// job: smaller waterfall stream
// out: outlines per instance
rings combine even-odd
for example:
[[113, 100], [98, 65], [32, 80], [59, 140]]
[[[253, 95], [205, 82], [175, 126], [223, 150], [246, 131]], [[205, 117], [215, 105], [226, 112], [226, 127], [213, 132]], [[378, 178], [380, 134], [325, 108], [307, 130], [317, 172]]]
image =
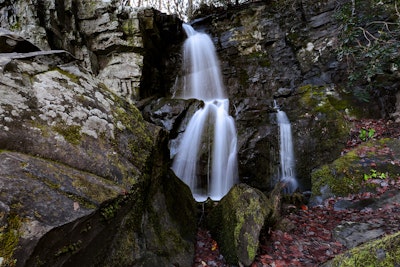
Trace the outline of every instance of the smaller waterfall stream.
[[184, 23], [183, 27], [188, 37], [184, 44], [183, 57], [183, 88], [179, 95], [184, 99], [195, 98], [204, 101], [204, 107], [196, 112], [190, 120], [183, 135], [173, 162], [172, 168], [177, 176], [189, 186], [197, 202], [205, 201], [209, 196], [212, 200], [220, 200], [238, 180], [237, 161], [237, 138], [234, 120], [229, 114], [229, 101], [224, 90], [221, 73], [214, 45], [208, 35], [194, 30], [191, 26]]
[[295, 169], [295, 159], [294, 154], [292, 137], [291, 126], [290, 122], [285, 112], [280, 110], [278, 106], [275, 101], [275, 108], [277, 111], [277, 121], [279, 126], [280, 144], [280, 173], [279, 180], [285, 185], [284, 190], [288, 193], [293, 193], [298, 187], [298, 182], [296, 178]]

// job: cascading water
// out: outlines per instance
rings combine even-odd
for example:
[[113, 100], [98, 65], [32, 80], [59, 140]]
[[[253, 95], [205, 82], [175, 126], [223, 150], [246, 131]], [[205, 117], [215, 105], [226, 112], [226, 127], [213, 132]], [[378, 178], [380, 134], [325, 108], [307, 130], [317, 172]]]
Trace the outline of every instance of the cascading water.
[[235, 123], [232, 117], [228, 115], [229, 103], [224, 88], [219, 64], [213, 43], [207, 34], [195, 31], [190, 25], [182, 24], [188, 37], [184, 44], [183, 57], [183, 87], [179, 97], [186, 99], [193, 98], [204, 101], [204, 107], [195, 113], [188, 124], [181, 140], [173, 162], [172, 168], [177, 176], [185, 182], [190, 188], [196, 201], [200, 202], [204, 201], [209, 197], [213, 200], [219, 201], [238, 180], [237, 161], [237, 140]]
[[284, 184], [284, 188], [285, 192], [289, 193], [293, 193], [298, 187], [298, 182], [296, 178], [295, 171], [295, 161], [290, 121], [289, 120], [285, 112], [280, 110], [278, 106], [275, 101], [275, 108], [277, 111], [277, 121], [279, 126], [280, 138], [280, 166], [281, 164], [279, 180]]

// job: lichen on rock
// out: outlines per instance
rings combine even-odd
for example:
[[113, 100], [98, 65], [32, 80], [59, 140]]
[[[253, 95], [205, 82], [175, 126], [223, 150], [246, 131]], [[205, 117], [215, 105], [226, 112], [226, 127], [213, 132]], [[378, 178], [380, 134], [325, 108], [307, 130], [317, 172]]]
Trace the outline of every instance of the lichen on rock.
[[270, 227], [271, 225], [264, 225], [265, 222], [270, 222], [274, 221], [273, 215], [276, 215], [272, 204], [262, 192], [247, 185], [243, 184], [239, 184], [234, 186], [229, 192], [210, 213], [207, 217], [207, 224], [213, 236], [217, 241], [221, 251], [228, 263], [233, 264], [241, 264], [248, 266], [253, 262], [258, 248], [260, 231], [264, 227]]

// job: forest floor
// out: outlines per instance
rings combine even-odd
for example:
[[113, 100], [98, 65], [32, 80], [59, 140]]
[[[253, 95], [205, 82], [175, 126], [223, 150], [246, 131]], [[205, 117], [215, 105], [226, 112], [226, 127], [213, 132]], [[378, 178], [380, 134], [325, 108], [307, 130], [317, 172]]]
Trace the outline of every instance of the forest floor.
[[[350, 222], [372, 226], [379, 229], [380, 236], [400, 231], [400, 201], [384, 201], [400, 193], [400, 177], [395, 177], [389, 180], [372, 179], [368, 181], [377, 185], [375, 192], [367, 192], [350, 195], [346, 197], [332, 197], [315, 206], [299, 205], [282, 205], [281, 224], [286, 224], [284, 228], [278, 227], [260, 235], [260, 243], [258, 253], [251, 267], [284, 266], [318, 266], [348, 249], [342, 240], [335, 235], [335, 229], [339, 226]], [[218, 245], [207, 230], [199, 228], [197, 236], [197, 240], [193, 267], [233, 267], [226, 263], [219, 251]], [[353, 121], [355, 126], [352, 130], [346, 147], [343, 152], [344, 153], [359, 145], [362, 141], [359, 136], [361, 129], [374, 129], [374, 140], [387, 137], [400, 138], [400, 124], [379, 120], [361, 120]], [[382, 199], [381, 205], [376, 206], [369, 204], [374, 203]], [[365, 206], [354, 205], [350, 203], [365, 203]]]

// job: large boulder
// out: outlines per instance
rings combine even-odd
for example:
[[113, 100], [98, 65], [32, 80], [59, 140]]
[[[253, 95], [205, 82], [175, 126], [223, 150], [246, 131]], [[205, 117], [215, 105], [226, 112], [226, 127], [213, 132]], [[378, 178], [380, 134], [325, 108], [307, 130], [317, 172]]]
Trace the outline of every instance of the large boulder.
[[137, 9], [120, 5], [119, 1], [68, 1], [46, 0], [37, 2], [8, 0], [1, 5], [1, 27], [0, 44], [4, 53], [0, 55], [0, 90], [1, 132], [0, 136], [2, 192], [0, 198], [1, 262], [6, 265], [29, 266], [49, 265], [54, 266], [100, 266], [164, 266], [173, 265], [190, 266], [193, 255], [193, 241], [196, 226], [194, 201], [189, 190], [169, 169], [168, 135], [160, 127], [147, 123], [133, 103], [152, 94], [165, 94], [165, 88], [175, 80], [166, 67], [167, 57], [173, 53], [175, 44], [181, 41], [181, 21], [175, 16], [168, 16], [153, 9]]
[[160, 128], [144, 121], [139, 110], [128, 100], [117, 95], [78, 63], [70, 53], [61, 50], [1, 54], [0, 103], [0, 150], [0, 184], [2, 189], [0, 195], [0, 261], [7, 266], [75, 266], [79, 264], [91, 266], [164, 266], [176, 264], [187, 267], [191, 264], [194, 250], [193, 244], [196, 228], [194, 201], [188, 188], [168, 168], [169, 158], [167, 133]]
[[259, 243], [259, 238], [261, 230], [265, 227], [272, 227], [276, 220], [278, 212], [272, 201], [267, 198], [262, 192], [245, 184], [239, 184], [234, 186], [224, 198], [220, 201], [216, 207], [211, 210], [207, 217], [207, 225], [210, 230], [213, 237], [217, 242], [223, 255], [228, 263], [235, 265], [237, 264], [241, 265], [248, 266], [252, 263], [256, 255]]

